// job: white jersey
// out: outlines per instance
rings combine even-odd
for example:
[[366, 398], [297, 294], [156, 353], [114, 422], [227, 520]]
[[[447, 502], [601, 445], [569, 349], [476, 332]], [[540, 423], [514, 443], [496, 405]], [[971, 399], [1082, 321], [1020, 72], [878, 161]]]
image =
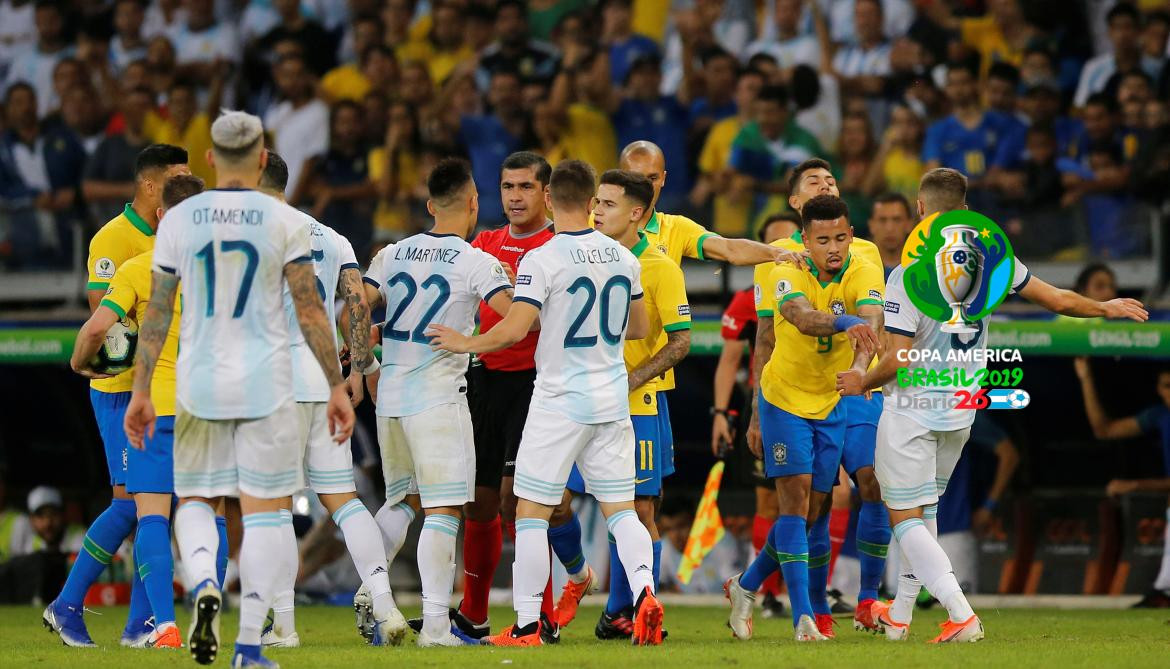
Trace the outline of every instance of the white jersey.
[[167, 212], [160, 226], [153, 257], [154, 269], [182, 277], [181, 300], [180, 350], [177, 365], [177, 400], [188, 413], [206, 420], [262, 418], [292, 399], [289, 333], [283, 305], [284, 266], [293, 262], [311, 262], [309, 229], [302, 217], [289, 206], [259, 192], [245, 189], [213, 189], [191, 197]]
[[[913, 338], [913, 350], [937, 355], [941, 360], [928, 358], [897, 363], [899, 368], [920, 369], [942, 373], [945, 369], [953, 379], [970, 380], [965, 386], [957, 382], [943, 386], [901, 386], [896, 378], [884, 387], [883, 411], [899, 414], [910, 418], [929, 430], [952, 431], [969, 427], [974, 421], [976, 411], [955, 408], [957, 390], [973, 393], [979, 389], [975, 377], [979, 370], [987, 368], [986, 359], [968, 352], [986, 350], [988, 317], [976, 322], [978, 330], [975, 334], [955, 334], [942, 332], [941, 323], [923, 314], [911, 301], [904, 286], [904, 268], [899, 266], [892, 271], [887, 280], [884, 312], [886, 332]], [[1026, 266], [1016, 258], [1011, 292], [1018, 292], [1031, 278]]]
[[378, 389], [377, 415], [387, 417], [402, 417], [416, 414], [438, 405], [457, 402], [465, 396], [469, 355], [432, 350], [426, 330], [431, 323], [443, 324], [467, 335], [472, 333], [480, 300], [488, 300], [499, 291], [512, 288], [504, 270], [496, 258], [474, 247], [458, 235], [423, 232], [385, 248], [372, 260], [365, 281], [381, 291], [386, 307], [386, 321], [383, 325], [381, 376]]
[[[337, 304], [336, 295], [342, 270], [359, 268], [352, 246], [346, 238], [327, 226], [320, 223], [307, 214], [297, 211], [309, 226], [311, 249], [318, 292], [322, 299], [329, 322], [336, 331], [337, 319]], [[323, 370], [305, 339], [301, 330], [291, 294], [286, 283], [284, 290], [284, 303], [287, 316], [292, 356], [292, 378], [296, 402], [327, 402], [330, 398], [331, 390]], [[340, 372], [340, 362], [336, 365]]]
[[[527, 253], [517, 269], [515, 301], [528, 303], [540, 308], [541, 331], [535, 354], [537, 374], [531, 405], [564, 415], [576, 422], [586, 424], [606, 423], [629, 417], [627, 374], [623, 357], [625, 335], [632, 301], [641, 300], [640, 264], [633, 254], [617, 242], [590, 228], [579, 232], [558, 233], [546, 244]], [[635, 302], [634, 308], [644, 308], [641, 302]]]

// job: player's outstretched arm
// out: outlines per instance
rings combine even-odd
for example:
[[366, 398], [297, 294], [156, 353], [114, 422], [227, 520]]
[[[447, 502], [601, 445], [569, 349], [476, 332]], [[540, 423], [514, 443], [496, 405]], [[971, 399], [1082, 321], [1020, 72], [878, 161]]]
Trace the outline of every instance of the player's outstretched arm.
[[798, 265], [802, 263], [802, 255], [773, 246], [752, 240], [744, 239], [731, 239], [718, 236], [705, 237], [702, 245], [703, 255], [705, 259], [724, 261], [739, 266], [787, 262]]
[[628, 378], [630, 389], [638, 388], [654, 377], [660, 376], [683, 360], [689, 352], [691, 338], [689, 329], [667, 333], [668, 340], [664, 347], [652, 356], [646, 363], [630, 372]]
[[[650, 327], [648, 314], [647, 314], [644, 300], [640, 296], [630, 302], [630, 316], [624, 338], [627, 340], [636, 340], [644, 338], [649, 334]], [[688, 335], [688, 348], [689, 346], [689, 333]]]
[[1088, 358], [1078, 356], [1074, 361], [1075, 369], [1081, 386], [1086, 414], [1096, 439], [1107, 440], [1125, 439], [1138, 436], [1142, 434], [1141, 426], [1135, 416], [1118, 419], [1110, 419], [1105, 411], [1096, 391], [1095, 384]]
[[[762, 376], [764, 367], [773, 354], [775, 347], [774, 317], [761, 315], [757, 313], [758, 320], [755, 344], [755, 352], [752, 362], [753, 377], [758, 385]], [[751, 413], [748, 430], [746, 435], [749, 449], [756, 458], [762, 458], [762, 442], [759, 423], [759, 392], [753, 392], [751, 402]]]
[[298, 322], [306, 342], [320, 365], [331, 388], [331, 397], [328, 404], [327, 413], [334, 442], [343, 443], [350, 437], [354, 424], [354, 414], [339, 365], [335, 336], [316, 288], [316, 279], [311, 263], [293, 262], [284, 265], [284, 274], [297, 314]]
[[1150, 316], [1140, 301], [1129, 298], [1118, 298], [1104, 302], [1098, 302], [1070, 290], [1057, 288], [1033, 275], [1019, 292], [1022, 297], [1052, 312], [1063, 315], [1083, 318], [1102, 317], [1113, 319], [1128, 319], [1138, 322], [1146, 322]]
[[151, 292], [145, 314], [141, 317], [135, 366], [133, 391], [124, 420], [124, 428], [129, 442], [134, 448], [143, 449], [145, 437], [154, 435], [155, 412], [150, 395], [152, 377], [173, 318], [174, 303], [180, 280], [176, 274], [154, 270], [152, 274]]
[[504, 349], [518, 342], [524, 338], [537, 320], [539, 313], [539, 308], [527, 302], [514, 302], [502, 320], [488, 332], [474, 337], [469, 337], [454, 329], [437, 323], [429, 324], [425, 334], [431, 338], [431, 347], [435, 350], [444, 350], [456, 353], [484, 353]]
[[93, 370], [90, 363], [103, 344], [106, 332], [118, 321], [118, 316], [110, 307], [99, 306], [78, 332], [70, 362], [71, 368], [77, 373], [88, 378], [109, 378], [113, 375], [99, 373]]

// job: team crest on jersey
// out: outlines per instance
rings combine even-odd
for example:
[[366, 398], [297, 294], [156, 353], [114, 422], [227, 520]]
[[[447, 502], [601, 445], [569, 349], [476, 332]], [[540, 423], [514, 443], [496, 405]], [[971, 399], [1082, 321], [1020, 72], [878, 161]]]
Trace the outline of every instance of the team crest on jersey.
[[516, 285], [531, 285], [531, 275], [519, 275], [516, 279]]
[[791, 292], [792, 286], [790, 282], [786, 279], [782, 279], [776, 283], [775, 295], [777, 299]]
[[644, 393], [643, 398], [643, 400], [644, 404], [649, 405], [652, 403], [652, 399], [650, 394], [648, 393]]
[[109, 279], [114, 276], [116, 267], [114, 262], [109, 258], [103, 257], [95, 261], [94, 270], [95, 276], [104, 279]]
[[839, 299], [834, 299], [830, 304], [830, 309], [833, 314], [837, 316], [846, 315], [846, 310], [845, 305], [843, 301]]
[[787, 464], [787, 448], [785, 443], [777, 443], [772, 446], [772, 451], [774, 460], [777, 465], [783, 465]]

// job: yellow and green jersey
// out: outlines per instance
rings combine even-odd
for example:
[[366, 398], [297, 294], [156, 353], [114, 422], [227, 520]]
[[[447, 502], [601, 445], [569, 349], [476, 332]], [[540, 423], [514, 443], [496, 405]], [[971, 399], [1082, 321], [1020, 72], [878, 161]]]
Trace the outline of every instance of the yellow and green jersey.
[[[649, 334], [641, 340], [626, 340], [624, 348], [624, 359], [628, 372], [645, 364], [667, 344], [668, 333], [691, 329], [690, 307], [686, 293], [683, 272], [679, 266], [650, 244], [648, 236], [642, 234], [640, 242], [630, 249], [641, 265], [641, 279], [644, 295], [643, 300], [650, 324]], [[673, 369], [637, 388], [630, 391], [630, 410], [632, 415], [653, 415], [657, 413], [657, 402], [653, 399], [655, 391], [668, 390], [674, 387]]]
[[[754, 270], [755, 304], [757, 315], [761, 317], [774, 317], [776, 309], [775, 298], [771, 291], [761, 289], [776, 266], [774, 262], [768, 262], [756, 266]], [[878, 268], [883, 268], [883, 264], [878, 247], [872, 242], [858, 237], [854, 237], [849, 249], [851, 255], [864, 259]], [[773, 241], [771, 245], [796, 253], [800, 253], [806, 250], [799, 230], [790, 237]]]

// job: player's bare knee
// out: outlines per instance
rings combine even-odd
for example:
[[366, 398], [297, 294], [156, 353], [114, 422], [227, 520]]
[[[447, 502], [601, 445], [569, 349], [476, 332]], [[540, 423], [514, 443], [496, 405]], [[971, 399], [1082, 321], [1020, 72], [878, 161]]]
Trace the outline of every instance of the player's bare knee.
[[506, 522], [512, 522], [516, 518], [518, 498], [514, 494], [512, 477], [504, 477], [501, 482], [499, 494], [500, 504], [500, 512], [502, 519]]
[[775, 489], [770, 488], [756, 487], [756, 515], [768, 520], [774, 520], [778, 514], [778, 497]]
[[549, 520], [550, 527], [559, 527], [564, 525], [570, 521], [573, 515], [571, 504], [572, 499], [571, 495], [566, 494], [560, 503], [553, 510]]
[[458, 507], [444, 506], [446, 507], [435, 507], [427, 508], [423, 511], [426, 516], [435, 515], [446, 515], [461, 519], [463, 516], [462, 508]]
[[136, 493], [133, 495], [138, 518], [140, 519], [146, 516], [155, 515], [159, 515], [165, 517], [169, 517], [171, 504], [171, 495], [163, 493]]
[[120, 499], [129, 500], [133, 498], [131, 494], [127, 492], [125, 485], [114, 485], [112, 488], [112, 497], [115, 499]]
[[[357, 497], [356, 492], [347, 492], [345, 493], [322, 493], [318, 494], [319, 500], [329, 513], [332, 514], [349, 502]], [[290, 504], [287, 508], [291, 509], [291, 497]]]
[[809, 505], [809, 496], [811, 489], [811, 477], [806, 475], [799, 475], [795, 476], [786, 476], [775, 479], [778, 501], [777, 507], [781, 515], [795, 515], [804, 517], [808, 515]]
[[881, 501], [881, 490], [872, 467], [865, 467], [858, 470], [855, 475], [860, 497], [863, 502], [877, 502]]
[[923, 518], [923, 507], [918, 507], [904, 510], [891, 508], [887, 507], [890, 521], [891, 527], [896, 527], [899, 523], [912, 518]]
[[476, 522], [491, 522], [500, 514], [501, 500], [499, 494], [494, 488], [477, 486], [475, 490], [475, 499], [464, 505], [464, 511], [468, 520]]
[[529, 518], [541, 519], [546, 521], [550, 519], [555, 508], [555, 505], [547, 505], [527, 499], [520, 498], [517, 504], [516, 519]]

